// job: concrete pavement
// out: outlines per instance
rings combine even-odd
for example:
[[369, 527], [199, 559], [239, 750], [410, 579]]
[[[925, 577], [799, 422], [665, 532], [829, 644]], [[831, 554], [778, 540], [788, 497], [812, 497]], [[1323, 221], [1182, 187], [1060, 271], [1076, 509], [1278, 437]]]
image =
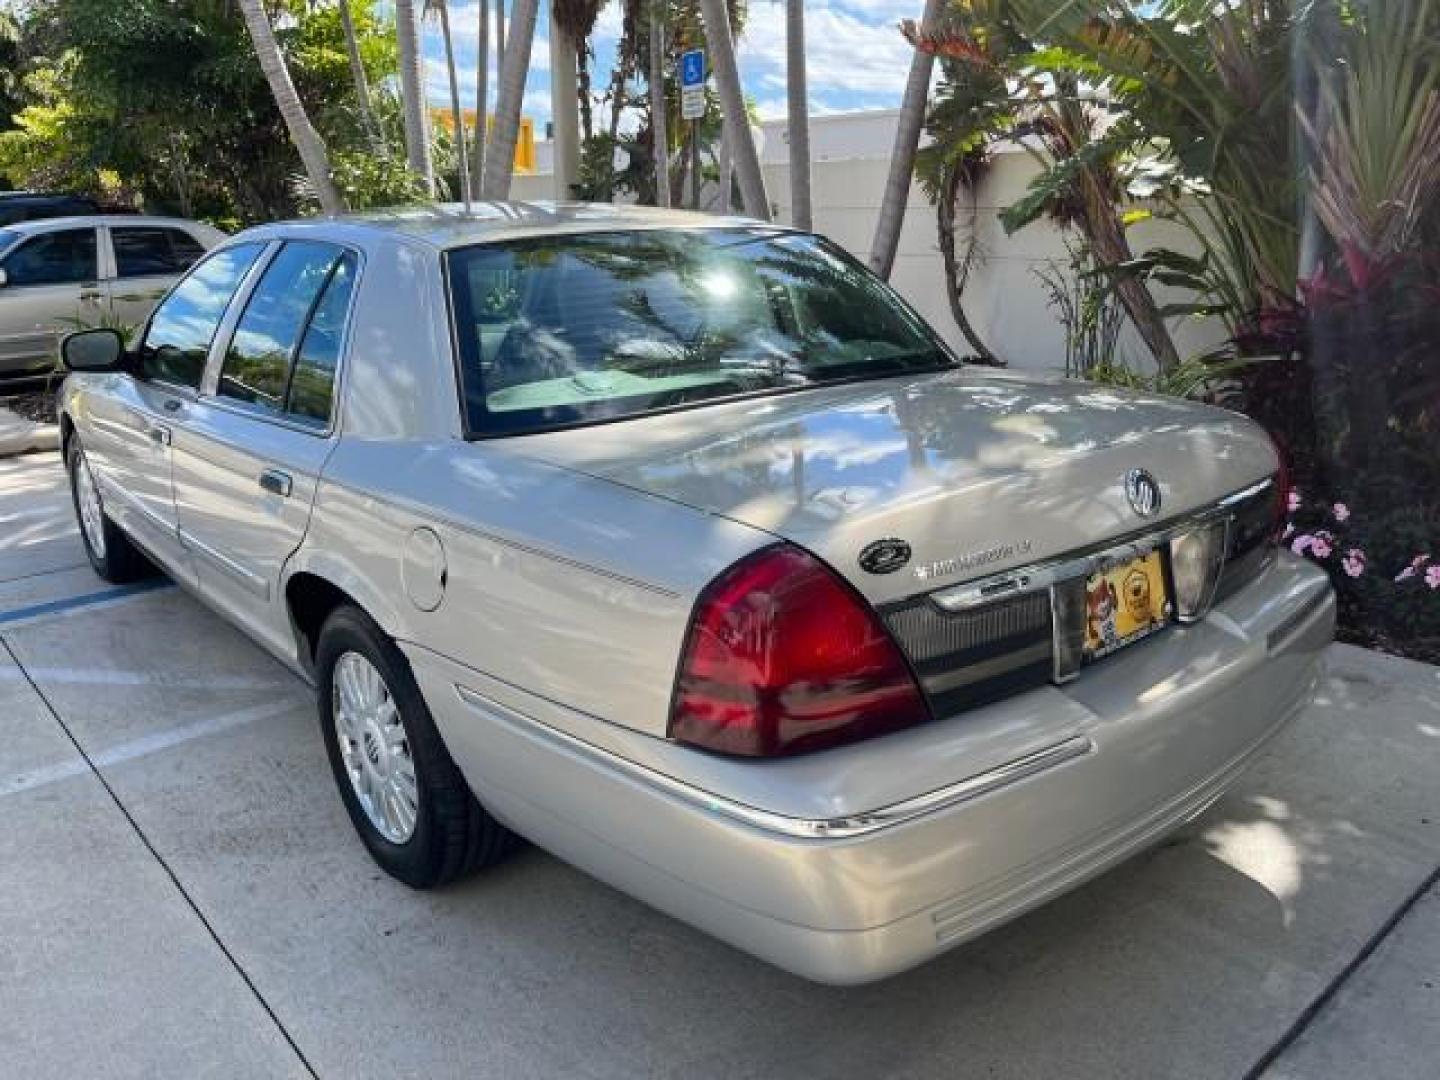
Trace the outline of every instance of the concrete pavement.
[[353, 833], [332, 787], [307, 688], [228, 626], [172, 586], [116, 593], [90, 574], [72, 526], [57, 454], [0, 461], [0, 822], [0, 1073], [19, 1076], [327, 1076], [608, 1077], [1244, 1077], [1264, 1065], [1266, 1077], [1434, 1077], [1440, 1056], [1440, 900], [1422, 888], [1440, 865], [1440, 670], [1337, 646], [1319, 700], [1221, 802], [1182, 834], [1070, 895], [921, 969], [855, 991], [816, 987], [778, 972], [653, 911], [532, 848], [485, 875], [429, 895], [410, 892], [377, 872]]

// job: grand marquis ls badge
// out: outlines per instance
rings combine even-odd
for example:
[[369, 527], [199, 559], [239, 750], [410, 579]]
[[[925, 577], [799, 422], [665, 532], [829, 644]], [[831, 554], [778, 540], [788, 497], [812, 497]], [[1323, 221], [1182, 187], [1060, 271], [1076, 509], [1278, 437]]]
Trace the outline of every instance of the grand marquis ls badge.
[[912, 551], [909, 543], [897, 538], [883, 538], [866, 545], [859, 554], [858, 561], [862, 569], [873, 574], [886, 574], [896, 571], [906, 564], [911, 557]]
[[1126, 496], [1133, 510], [1141, 517], [1150, 517], [1159, 512], [1162, 500], [1161, 490], [1157, 480], [1145, 469], [1137, 468], [1129, 471], [1125, 476], [1124, 485]]

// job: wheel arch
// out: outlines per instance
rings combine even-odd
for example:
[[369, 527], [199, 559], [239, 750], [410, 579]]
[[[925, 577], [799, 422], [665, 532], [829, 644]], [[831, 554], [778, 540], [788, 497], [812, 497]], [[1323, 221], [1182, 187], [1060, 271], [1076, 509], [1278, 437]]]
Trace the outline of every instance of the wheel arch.
[[313, 677], [318, 640], [325, 621], [335, 609], [345, 604], [357, 608], [393, 639], [397, 634], [397, 617], [392, 607], [351, 570], [337, 561], [319, 558], [305, 560], [292, 568], [286, 578], [283, 593], [287, 613], [296, 644], [296, 656], [305, 672]]

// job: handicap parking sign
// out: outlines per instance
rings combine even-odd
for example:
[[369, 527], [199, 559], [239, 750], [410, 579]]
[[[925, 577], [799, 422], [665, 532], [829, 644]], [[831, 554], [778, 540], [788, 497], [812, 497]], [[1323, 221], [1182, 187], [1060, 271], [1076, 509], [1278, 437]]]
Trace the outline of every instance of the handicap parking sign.
[[681, 67], [681, 82], [683, 87], [702, 86], [705, 81], [705, 54], [703, 50], [692, 50], [682, 54]]

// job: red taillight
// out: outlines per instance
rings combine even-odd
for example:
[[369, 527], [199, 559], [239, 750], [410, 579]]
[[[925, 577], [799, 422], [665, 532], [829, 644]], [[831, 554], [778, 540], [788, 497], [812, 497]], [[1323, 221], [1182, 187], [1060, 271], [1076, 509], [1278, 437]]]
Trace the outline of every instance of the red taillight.
[[849, 585], [807, 553], [790, 545], [776, 545], [746, 557], [711, 583], [697, 602], [680, 667], [669, 730], [676, 740], [724, 753], [754, 756], [781, 756], [829, 747], [908, 727], [930, 717], [921, 693], [899, 649], [873, 611]]

